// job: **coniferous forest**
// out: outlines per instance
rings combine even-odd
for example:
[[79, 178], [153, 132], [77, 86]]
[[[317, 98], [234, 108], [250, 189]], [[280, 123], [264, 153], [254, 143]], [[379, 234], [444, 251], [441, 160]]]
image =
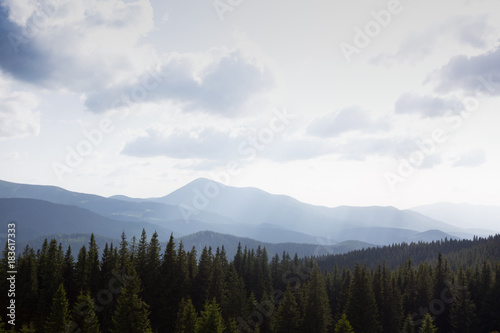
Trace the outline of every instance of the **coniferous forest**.
[[[108, 244], [100, 250], [92, 234], [89, 244], [79, 249], [64, 248], [54, 240], [46, 240], [39, 251], [27, 246], [17, 259], [16, 302], [15, 326], [9, 326], [3, 310], [0, 333], [14, 327], [16, 332], [241, 332], [354, 332], [358, 333], [435, 332], [500, 332], [500, 235], [470, 240], [445, 240], [440, 242], [403, 244], [356, 251], [343, 255], [303, 258], [287, 253], [271, 255], [263, 248], [249, 249], [239, 246], [235, 258], [227, 258], [224, 248], [185, 249], [181, 241], [177, 245], [172, 235], [165, 248], [161, 248], [157, 233], [148, 238], [144, 230], [139, 239], [129, 239], [123, 234], [119, 245]], [[9, 290], [7, 248], [3, 251], [0, 283], [4, 294]], [[7, 300], [2, 298], [2, 309], [8, 308]]]

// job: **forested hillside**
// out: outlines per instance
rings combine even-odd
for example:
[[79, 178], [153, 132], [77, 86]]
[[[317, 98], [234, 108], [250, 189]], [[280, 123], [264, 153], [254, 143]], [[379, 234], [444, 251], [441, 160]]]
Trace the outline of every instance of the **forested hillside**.
[[[224, 248], [202, 248], [198, 261], [196, 248], [187, 249], [171, 237], [164, 250], [161, 246], [156, 233], [149, 239], [144, 231], [139, 240], [133, 243], [123, 234], [119, 246], [106, 245], [100, 250], [92, 235], [89, 244], [79, 249], [66, 249], [54, 240], [46, 240], [38, 252], [27, 246], [17, 260], [15, 329], [19, 332], [289, 332], [389, 332], [500, 332], [500, 235], [485, 239], [397, 245], [317, 258], [303, 258], [285, 253], [272, 255], [264, 248], [251, 249], [239, 247], [234, 258], [228, 258]], [[8, 250], [6, 246], [1, 262], [0, 281], [3, 292], [8, 290]], [[0, 331], [12, 327], [3, 313]], [[6, 297], [0, 305], [4, 310], [8, 305]]]

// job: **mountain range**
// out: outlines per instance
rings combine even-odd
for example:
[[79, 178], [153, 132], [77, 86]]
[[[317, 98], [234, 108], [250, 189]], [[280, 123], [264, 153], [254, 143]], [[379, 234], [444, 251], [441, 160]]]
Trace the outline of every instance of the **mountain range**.
[[[432, 241], [448, 238], [468, 238], [497, 233], [499, 228], [493, 229], [498, 221], [500, 207], [492, 206], [487, 207], [451, 204], [431, 206], [421, 206], [411, 210], [400, 210], [393, 207], [364, 207], [342, 206], [332, 208], [307, 204], [287, 196], [271, 194], [256, 188], [239, 188], [200, 178], [163, 197], [143, 199], [115, 196], [108, 198], [90, 194], [71, 192], [58, 187], [20, 184], [0, 180], [0, 222], [4, 226], [0, 232], [7, 229], [5, 225], [11, 221], [17, 221], [17, 238], [24, 243], [45, 235], [60, 235], [92, 232], [99, 236], [118, 239], [123, 230], [130, 237], [139, 236], [143, 227], [149, 236], [156, 230], [161, 241], [166, 241], [171, 233], [176, 237], [199, 246], [223, 244], [227, 247], [235, 247], [239, 241], [253, 247], [257, 245], [282, 244], [272, 250], [279, 252], [290, 249], [292, 243], [303, 255], [314, 255], [320, 245], [325, 253], [335, 253], [372, 246], [405, 242]], [[465, 229], [472, 224], [477, 229]], [[484, 219], [484, 223], [479, 223], [477, 219]]]

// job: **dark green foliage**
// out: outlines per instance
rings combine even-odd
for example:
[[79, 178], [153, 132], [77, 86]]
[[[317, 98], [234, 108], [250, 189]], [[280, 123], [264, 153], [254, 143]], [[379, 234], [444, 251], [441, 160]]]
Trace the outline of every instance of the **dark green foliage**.
[[405, 320], [403, 326], [402, 332], [400, 333], [415, 333], [415, 324], [413, 321], [411, 316], [409, 315], [408, 315]]
[[72, 312], [73, 324], [72, 328], [74, 332], [76, 329], [80, 329], [82, 333], [100, 333], [100, 328], [96, 313], [95, 305], [89, 293], [81, 293], [78, 297]]
[[293, 293], [292, 293], [289, 285], [287, 285], [285, 293], [284, 293], [282, 302], [279, 307], [277, 312], [276, 325], [276, 333], [296, 333], [300, 332], [301, 322], [301, 314]]
[[179, 307], [179, 311], [177, 315], [177, 318], [175, 332], [178, 333], [196, 333], [196, 328], [198, 316], [196, 311], [190, 299], [186, 299], [188, 300], [182, 299]]
[[468, 289], [468, 282], [464, 272], [460, 267], [458, 274], [458, 278], [453, 295], [453, 301], [450, 313], [450, 320], [453, 332], [458, 333], [471, 333], [477, 331], [472, 328], [474, 320], [476, 306], [471, 299], [470, 293]]
[[133, 267], [129, 264], [127, 271], [128, 278], [117, 299], [117, 306], [112, 319], [113, 327], [111, 331], [115, 333], [151, 333], [152, 331], [150, 326], [148, 305], [139, 297], [141, 290], [140, 286], [141, 284], [139, 279]]
[[315, 264], [310, 275], [309, 281], [307, 283], [304, 287], [305, 292], [305, 296], [303, 308], [303, 312], [304, 314], [302, 324], [303, 330], [308, 330], [320, 333], [326, 333], [332, 323], [331, 312], [328, 301], [324, 280], [319, 267]]
[[361, 332], [365, 331], [374, 333], [383, 332], [379, 320], [377, 306], [368, 270], [365, 266], [356, 265], [354, 269], [353, 275], [350, 287], [345, 311], [348, 319], [352, 325], [355, 332]]
[[351, 325], [347, 319], [347, 317], [345, 313], [343, 313], [338, 321], [335, 326], [335, 333], [354, 333], [353, 329]]
[[69, 306], [63, 284], [61, 283], [54, 296], [50, 310], [50, 314], [46, 321], [45, 326], [45, 332], [50, 333], [64, 333], [69, 332], [71, 318], [70, 317]]
[[219, 306], [214, 298], [211, 302], [206, 301], [204, 308], [199, 317], [196, 324], [196, 333], [224, 333], [225, 327]]
[[419, 332], [422, 333], [433, 333], [437, 332], [437, 329], [434, 323], [432, 316], [428, 313], [424, 316], [424, 319], [421, 327]]
[[[17, 259], [16, 302], [16, 329], [25, 332], [54, 332], [67, 330], [89, 332], [175, 332], [218, 331], [224, 326], [227, 332], [353, 332], [416, 333], [422, 328], [427, 332], [469, 332], [488, 333], [500, 330], [500, 236], [470, 241], [450, 241], [393, 246], [386, 249], [371, 249], [341, 256], [321, 257], [319, 265], [314, 258], [300, 258], [284, 252], [282, 256], [274, 255], [270, 262], [265, 247], [250, 249], [239, 246], [233, 261], [227, 259], [224, 247], [203, 249], [199, 261], [194, 246], [187, 254], [182, 243], [176, 245], [172, 236], [162, 254], [157, 233], [146, 243], [145, 235], [129, 244], [124, 233], [119, 247], [105, 244], [100, 258], [95, 236], [78, 251], [76, 263], [70, 247], [66, 252], [55, 240], [45, 241], [37, 253], [28, 245]], [[399, 261], [390, 258], [386, 263], [375, 255], [391, 250]], [[355, 264], [350, 261], [353, 257], [369, 259], [369, 265]], [[434, 252], [436, 257], [421, 262]], [[3, 251], [2, 266], [7, 265]], [[331, 261], [333, 266], [324, 266]]]

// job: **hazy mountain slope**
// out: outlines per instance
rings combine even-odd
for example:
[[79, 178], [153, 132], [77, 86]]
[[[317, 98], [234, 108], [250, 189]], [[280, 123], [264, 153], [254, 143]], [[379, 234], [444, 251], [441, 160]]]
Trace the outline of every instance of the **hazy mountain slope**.
[[[144, 222], [151, 222], [168, 228], [168, 221], [183, 220], [184, 216], [177, 206], [166, 205], [161, 203], [129, 198], [127, 201], [107, 198], [99, 196], [68, 191], [58, 187], [50, 186], [17, 184], [3, 181], [0, 181], [0, 198], [25, 198], [43, 200], [58, 204], [77, 206], [89, 210], [105, 217], [118, 220]], [[227, 218], [208, 212], [192, 220], [208, 223], [231, 223]], [[185, 233], [182, 229], [183, 225], [179, 223], [178, 228], [178, 232]]]
[[393, 207], [353, 207], [345, 206], [330, 208], [302, 203], [290, 197], [279, 195], [273, 195], [255, 188], [237, 188], [223, 185], [207, 179], [198, 179], [162, 198], [149, 199], [176, 206], [181, 204], [191, 207], [192, 217], [197, 219], [205, 213], [210, 212], [225, 216], [239, 224], [257, 224], [268, 223], [299, 232], [334, 240], [338, 238], [337, 235], [347, 229], [358, 227], [382, 227], [415, 230], [421, 232], [431, 229], [439, 229], [447, 232], [460, 230], [455, 227], [433, 219], [412, 211], [400, 210]]
[[318, 255], [345, 253], [354, 250], [372, 247], [374, 245], [356, 241], [350, 241], [332, 245], [299, 244], [291, 243], [283, 243], [275, 244], [257, 241], [253, 239], [235, 236], [208, 231], [203, 231], [176, 239], [177, 244], [181, 239], [186, 250], [190, 250], [194, 244], [199, 253], [205, 246], [211, 246], [214, 254], [217, 247], [224, 245], [228, 258], [233, 258], [237, 250], [238, 244], [240, 241], [243, 249], [246, 245], [248, 249], [254, 248], [255, 250], [259, 245], [266, 248], [270, 259], [276, 253], [281, 256], [284, 250], [292, 256], [297, 253], [299, 257]]
[[92, 233], [92, 232], [101, 236], [115, 238], [120, 237], [123, 230], [131, 237], [134, 235], [139, 235], [144, 227], [150, 236], [156, 230], [161, 237], [166, 238], [173, 231], [153, 224], [144, 222], [139, 222], [119, 221], [104, 217], [85, 209], [74, 206], [56, 204], [45, 201], [32, 199], [0, 199], [0, 222], [2, 226], [1, 232], [7, 231], [6, 225], [12, 221], [16, 221], [16, 239], [21, 240], [27, 240], [49, 234]]
[[466, 204], [442, 203], [437, 203], [437, 204], [418, 206], [410, 209], [428, 216], [462, 228], [469, 228], [474, 227], [471, 231], [477, 234], [483, 233], [491, 234], [490, 230], [498, 232], [500, 231], [500, 206], [486, 206]]

